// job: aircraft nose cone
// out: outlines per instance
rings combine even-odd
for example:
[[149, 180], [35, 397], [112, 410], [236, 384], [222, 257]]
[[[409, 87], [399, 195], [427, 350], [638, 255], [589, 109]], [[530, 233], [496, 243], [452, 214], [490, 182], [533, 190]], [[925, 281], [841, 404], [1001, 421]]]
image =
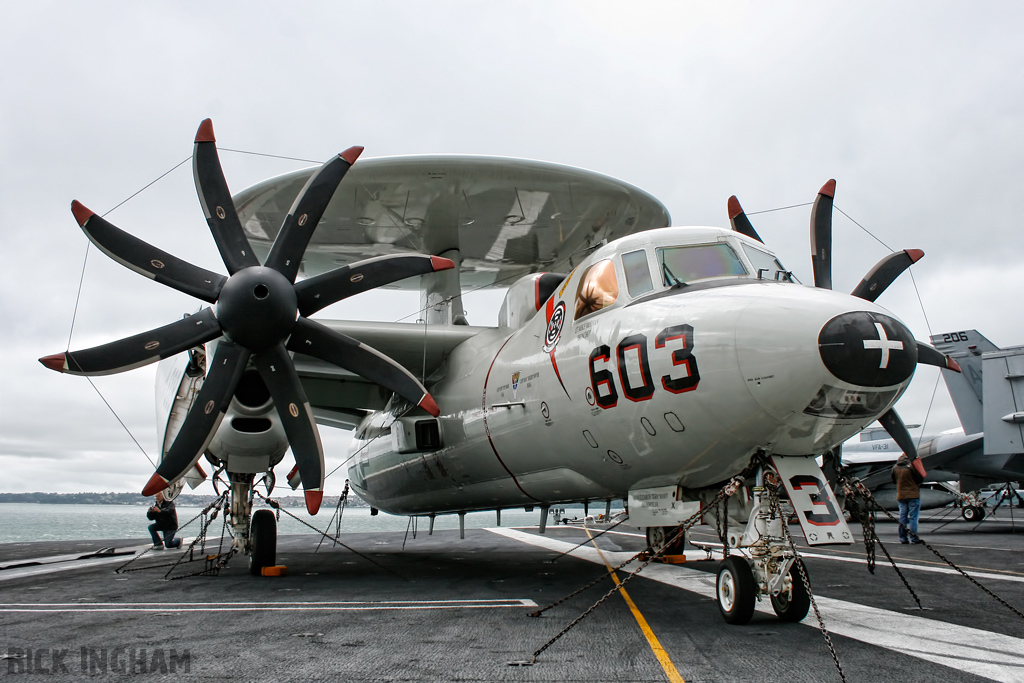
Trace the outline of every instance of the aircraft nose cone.
[[894, 318], [877, 312], [857, 311], [838, 315], [830, 320], [823, 326], [819, 335], [819, 352], [824, 364], [831, 374], [845, 382], [864, 387], [880, 387], [900, 384], [911, 377], [917, 364], [917, 350], [916, 341], [907, 327]]

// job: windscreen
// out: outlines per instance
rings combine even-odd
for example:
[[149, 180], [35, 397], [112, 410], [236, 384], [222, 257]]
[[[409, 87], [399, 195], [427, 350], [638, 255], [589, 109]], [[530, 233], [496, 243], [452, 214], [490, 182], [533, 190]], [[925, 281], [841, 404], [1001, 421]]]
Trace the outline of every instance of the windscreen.
[[659, 264], [664, 285], [686, 284], [698, 280], [721, 277], [741, 277], [746, 275], [746, 271], [742, 263], [730, 246], [724, 243], [662, 248], [657, 250]]
[[750, 261], [755, 271], [755, 275], [762, 279], [779, 279], [787, 281], [793, 281], [792, 277], [780, 262], [772, 255], [759, 249], [743, 243], [742, 247], [747, 257]]

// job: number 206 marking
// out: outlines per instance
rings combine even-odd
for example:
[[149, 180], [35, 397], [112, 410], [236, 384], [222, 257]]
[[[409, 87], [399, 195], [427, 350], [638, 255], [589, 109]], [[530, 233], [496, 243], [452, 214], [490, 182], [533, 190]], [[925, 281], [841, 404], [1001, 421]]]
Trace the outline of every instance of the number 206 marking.
[[[615, 361], [620, 386], [627, 399], [636, 402], [650, 399], [656, 390], [649, 364], [648, 339], [644, 334], [635, 334], [626, 337], [616, 346]], [[672, 365], [686, 371], [678, 378], [668, 373], [660, 378], [661, 387], [672, 393], [681, 393], [695, 390], [700, 380], [696, 359], [693, 355], [693, 327], [685, 324], [665, 328], [656, 336], [654, 349], [664, 349], [668, 344], [679, 345], [671, 354]], [[619, 396], [614, 375], [611, 368], [612, 352], [608, 345], [601, 345], [593, 350], [589, 358], [591, 385], [597, 405], [606, 410], [617, 405]], [[641, 380], [637, 386], [633, 386], [626, 370], [626, 355], [635, 350], [639, 361]], [[607, 364], [602, 369], [598, 369], [598, 363]]]

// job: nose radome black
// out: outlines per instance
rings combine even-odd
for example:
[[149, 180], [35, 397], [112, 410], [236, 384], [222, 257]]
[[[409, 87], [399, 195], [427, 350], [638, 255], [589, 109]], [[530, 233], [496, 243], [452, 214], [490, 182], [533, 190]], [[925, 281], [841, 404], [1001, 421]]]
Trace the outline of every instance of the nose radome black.
[[837, 378], [848, 383], [865, 387], [880, 387], [897, 385], [911, 377], [914, 371], [918, 358], [916, 341], [907, 327], [892, 317], [873, 312], [857, 311], [837, 316], [824, 325], [819, 335], [819, 353], [827, 369]]

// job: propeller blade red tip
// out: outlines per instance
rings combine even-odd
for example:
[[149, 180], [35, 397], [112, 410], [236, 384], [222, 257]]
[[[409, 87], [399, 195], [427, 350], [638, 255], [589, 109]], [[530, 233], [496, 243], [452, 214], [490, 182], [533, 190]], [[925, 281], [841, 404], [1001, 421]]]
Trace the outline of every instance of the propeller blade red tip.
[[80, 226], [84, 226], [87, 221], [95, 214], [95, 213], [76, 200], [72, 200], [71, 209], [76, 220]]
[[157, 473], [154, 474], [146, 485], [142, 491], [142, 495], [147, 496], [152, 496], [161, 491], [167, 488], [169, 482]]
[[825, 183], [819, 191], [819, 194], [834, 198], [835, 194], [836, 185], [836, 181], [833, 179], [831, 179]]
[[430, 394], [426, 394], [418, 405], [431, 415], [435, 417], [439, 416], [440, 412], [439, 408]]
[[66, 357], [65, 352], [44, 357], [39, 359], [39, 362], [49, 369], [64, 373], [67, 368]]
[[305, 501], [307, 510], [310, 515], [316, 515], [322, 503], [323, 493], [321, 490], [306, 490], [304, 493]]
[[913, 263], [915, 263], [924, 257], [925, 253], [919, 249], [909, 249], [905, 250], [907, 254], [911, 259]]
[[195, 141], [196, 143], [203, 142], [216, 142], [211, 119], [205, 119], [200, 125], [196, 135]]
[[734, 195], [728, 199], [728, 212], [730, 220], [744, 212], [736, 196]]
[[351, 165], [356, 161], [364, 150], [364, 147], [360, 146], [354, 146], [340, 154], [341, 158], [343, 159]]
[[946, 361], [946, 365], [947, 369], [957, 372], [962, 374], [962, 369], [956, 361], [951, 358], [947, 356]]
[[434, 271], [440, 271], [450, 269], [455, 267], [454, 261], [443, 257], [431, 256], [432, 267]]

